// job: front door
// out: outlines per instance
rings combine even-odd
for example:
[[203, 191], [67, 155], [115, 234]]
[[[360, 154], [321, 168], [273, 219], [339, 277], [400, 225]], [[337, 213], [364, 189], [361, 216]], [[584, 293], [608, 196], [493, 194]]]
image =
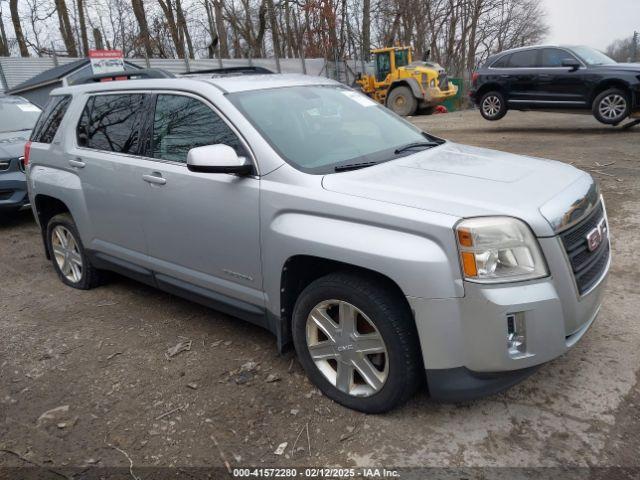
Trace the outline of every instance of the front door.
[[584, 106], [587, 101], [588, 89], [585, 77], [585, 69], [572, 70], [571, 68], [562, 66], [562, 62], [566, 59], [578, 60], [572, 54], [562, 49], [556, 48], [542, 48], [541, 58], [537, 84], [538, 96], [541, 101], [549, 102], [557, 106], [576, 107]]
[[503, 72], [508, 75], [509, 87], [509, 103], [513, 103], [517, 106], [524, 106], [535, 102], [536, 98], [536, 79], [537, 71], [536, 67], [538, 59], [538, 50], [534, 49], [530, 49], [516, 52], [510, 55], [508, 62], [508, 72]]
[[90, 239], [86, 248], [138, 264], [146, 253], [145, 238], [141, 222], [143, 215], [144, 185], [140, 178], [142, 174], [139, 154], [141, 113], [148, 96], [140, 93], [110, 93], [89, 96], [77, 127], [77, 146], [70, 151], [71, 155], [67, 160], [80, 179], [90, 225]]
[[259, 179], [225, 174], [199, 173], [189, 171], [186, 166], [187, 153], [191, 148], [214, 144], [225, 144], [235, 148], [239, 155], [247, 155], [246, 148], [231, 128], [211, 106], [200, 98], [185, 94], [156, 94], [155, 109], [150, 120], [150, 140], [144, 155], [150, 160], [146, 178], [146, 205], [143, 223], [148, 245], [149, 260], [161, 287], [191, 290], [198, 296], [218, 297], [223, 302], [234, 298], [242, 308], [263, 307], [259, 230]]

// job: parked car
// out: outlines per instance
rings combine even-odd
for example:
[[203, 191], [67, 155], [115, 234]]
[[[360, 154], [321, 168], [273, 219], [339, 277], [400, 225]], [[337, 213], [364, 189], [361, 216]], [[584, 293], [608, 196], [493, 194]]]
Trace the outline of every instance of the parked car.
[[24, 172], [23, 156], [25, 144], [29, 137], [30, 133], [40, 114], [41, 109], [21, 97], [0, 95], [0, 216], [15, 212], [27, 205], [28, 201], [26, 178]]
[[46, 252], [63, 284], [84, 290], [100, 285], [101, 270], [111, 270], [254, 323], [274, 332], [280, 351], [292, 343], [307, 374], [322, 392], [342, 405], [366, 412], [385, 412], [410, 397], [426, 381], [433, 398], [457, 401], [489, 394], [517, 383], [543, 364], [570, 350], [590, 327], [599, 311], [611, 258], [605, 206], [592, 176], [569, 165], [456, 144], [430, 136], [365, 96], [334, 81], [319, 77], [274, 74], [217, 78], [143, 79], [56, 88], [41, 121], [26, 148], [31, 203], [42, 231]]
[[617, 125], [632, 115], [640, 115], [640, 64], [630, 64], [618, 63], [599, 51], [585, 46], [536, 46], [510, 50], [491, 56], [473, 75], [470, 95], [485, 119], [493, 121], [503, 118], [509, 109], [522, 110], [543, 110], [576, 113], [592, 113], [597, 120], [607, 125]]

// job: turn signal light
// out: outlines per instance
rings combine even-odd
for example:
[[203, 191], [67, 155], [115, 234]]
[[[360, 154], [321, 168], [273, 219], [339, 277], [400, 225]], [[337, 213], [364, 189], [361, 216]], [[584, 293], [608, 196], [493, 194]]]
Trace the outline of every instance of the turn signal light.
[[477, 267], [474, 253], [470, 252], [462, 252], [461, 254], [462, 264], [464, 272], [467, 277], [476, 277], [478, 273], [477, 271]]

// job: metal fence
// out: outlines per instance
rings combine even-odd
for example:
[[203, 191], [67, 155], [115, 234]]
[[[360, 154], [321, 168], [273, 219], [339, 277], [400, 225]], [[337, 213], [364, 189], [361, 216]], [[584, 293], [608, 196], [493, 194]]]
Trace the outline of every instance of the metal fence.
[[[276, 58], [242, 59], [157, 59], [133, 58], [125, 60], [143, 68], [161, 68], [175, 74], [206, 69], [250, 65], [259, 66], [284, 73], [304, 73], [310, 75], [321, 75], [340, 80], [350, 84], [353, 80], [353, 74], [355, 66], [348, 67], [346, 62], [340, 62], [337, 69], [334, 62], [327, 62], [322, 58], [312, 58], [308, 59], [290, 58], [276, 60]], [[63, 57], [46, 57], [32, 58], [10, 57], [0, 57], [0, 90], [10, 89], [44, 71], [59, 65], [70, 63], [79, 60], [79, 58]]]

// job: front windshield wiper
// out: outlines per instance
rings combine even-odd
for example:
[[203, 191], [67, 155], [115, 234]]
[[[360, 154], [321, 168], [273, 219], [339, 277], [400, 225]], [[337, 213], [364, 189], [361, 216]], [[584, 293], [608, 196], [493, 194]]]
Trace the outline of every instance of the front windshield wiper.
[[375, 165], [379, 162], [375, 162], [371, 161], [372, 162], [365, 162], [349, 164], [335, 166], [334, 169], [335, 172], [340, 172], [360, 169]]
[[439, 146], [441, 144], [436, 142], [430, 141], [426, 141], [428, 142], [413, 142], [406, 145], [400, 147], [395, 150], [394, 152], [396, 155], [408, 150], [415, 148], [423, 147], [427, 148]]

